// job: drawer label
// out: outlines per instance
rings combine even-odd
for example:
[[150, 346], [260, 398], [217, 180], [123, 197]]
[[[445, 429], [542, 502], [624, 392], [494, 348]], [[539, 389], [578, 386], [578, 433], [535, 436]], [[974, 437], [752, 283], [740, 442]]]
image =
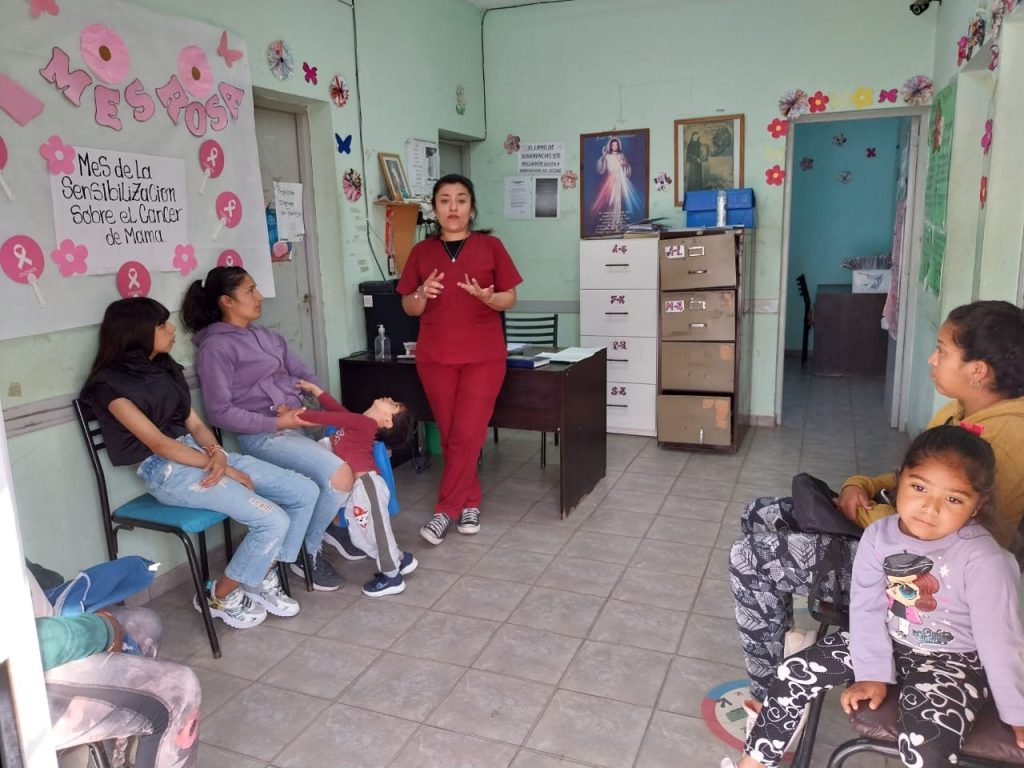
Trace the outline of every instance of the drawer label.
[[680, 313], [686, 311], [685, 302], [681, 299], [677, 299], [675, 300], [666, 300], [664, 303], [664, 312], [669, 313]]
[[611, 251], [612, 254], [626, 254], [629, 248], [624, 244], [616, 244], [612, 246]]
[[625, 295], [609, 295], [609, 303], [614, 305], [615, 304], [625, 305]]
[[610, 392], [611, 395], [614, 396], [625, 397], [627, 394], [627, 388], [624, 386], [612, 386]]
[[628, 349], [626, 340], [612, 340], [612, 350], [624, 350]]
[[682, 245], [668, 245], [664, 249], [664, 256], [669, 259], [683, 258], [687, 257], [685, 251]]

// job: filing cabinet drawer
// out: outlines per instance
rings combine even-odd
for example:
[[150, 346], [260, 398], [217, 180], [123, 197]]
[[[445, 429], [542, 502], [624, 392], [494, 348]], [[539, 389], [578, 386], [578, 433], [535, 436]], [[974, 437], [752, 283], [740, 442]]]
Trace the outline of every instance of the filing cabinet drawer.
[[655, 384], [657, 379], [657, 341], [654, 337], [600, 336], [581, 336], [580, 345], [584, 347], [605, 347], [607, 351], [607, 379], [622, 382]]
[[652, 289], [657, 287], [658, 275], [658, 238], [631, 238], [608, 240], [585, 240], [580, 242], [580, 289], [605, 288], [633, 288]]
[[638, 384], [627, 382], [607, 382], [606, 387], [606, 407], [607, 430], [611, 432], [621, 431], [633, 434], [655, 435], [655, 408], [657, 389], [654, 384]]
[[684, 395], [662, 395], [657, 396], [657, 436], [659, 442], [676, 443], [709, 446], [729, 446], [732, 441], [732, 397], [711, 397]]
[[662, 341], [735, 341], [736, 312], [734, 291], [698, 291], [693, 292], [662, 292], [660, 296], [660, 328]]
[[658, 292], [654, 290], [593, 289], [580, 291], [580, 335], [627, 336], [655, 337], [657, 333]]
[[660, 385], [663, 390], [695, 390], [701, 392], [733, 392], [735, 380], [735, 344], [731, 342], [669, 342], [661, 342], [660, 375]]
[[687, 290], [717, 287], [735, 287], [737, 283], [736, 242], [734, 234], [726, 233], [690, 238], [665, 239], [661, 241], [659, 258], [661, 290]]

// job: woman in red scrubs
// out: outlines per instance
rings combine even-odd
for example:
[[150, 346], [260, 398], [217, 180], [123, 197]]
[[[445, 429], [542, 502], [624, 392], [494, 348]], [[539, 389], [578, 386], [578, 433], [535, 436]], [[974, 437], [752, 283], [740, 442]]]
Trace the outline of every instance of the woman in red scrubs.
[[450, 173], [434, 184], [432, 202], [437, 219], [437, 233], [414, 246], [397, 287], [405, 313], [421, 317], [416, 353], [416, 367], [441, 435], [444, 465], [434, 517], [421, 528], [420, 535], [433, 544], [440, 545], [454, 519], [459, 533], [472, 534], [479, 532], [481, 491], [476, 467], [496, 400], [505, 376], [507, 355], [500, 313], [515, 306], [517, 285], [523, 280], [499, 239], [471, 228], [476, 209], [473, 183], [464, 176]]

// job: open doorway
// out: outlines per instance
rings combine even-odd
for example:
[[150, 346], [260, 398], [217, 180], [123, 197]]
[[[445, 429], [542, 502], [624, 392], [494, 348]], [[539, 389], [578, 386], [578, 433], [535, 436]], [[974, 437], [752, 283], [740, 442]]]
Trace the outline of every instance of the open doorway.
[[[884, 403], [879, 404], [891, 426], [902, 428], [906, 422], [906, 405], [902, 390], [905, 346], [914, 309], [907, 304], [908, 277], [919, 256], [919, 212], [923, 165], [918, 140], [926, 109], [900, 109], [808, 116], [793, 121], [787, 142], [787, 183], [783, 233], [783, 254], [775, 418], [782, 422], [784, 411], [784, 370], [795, 367], [804, 375], [884, 378]], [[891, 272], [857, 276], [858, 292], [854, 293], [854, 272], [844, 267], [844, 261], [892, 258]], [[807, 364], [799, 365], [804, 346], [805, 316], [814, 321], [807, 338]], [[796, 283], [801, 275], [807, 283], [807, 301]]]

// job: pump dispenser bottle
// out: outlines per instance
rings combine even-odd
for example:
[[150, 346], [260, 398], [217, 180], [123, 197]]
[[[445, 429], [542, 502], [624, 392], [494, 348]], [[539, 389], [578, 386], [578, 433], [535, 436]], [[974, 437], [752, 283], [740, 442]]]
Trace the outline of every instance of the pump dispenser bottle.
[[374, 359], [379, 361], [391, 359], [390, 339], [385, 333], [385, 329], [382, 323], [378, 327], [378, 334], [374, 341]]

